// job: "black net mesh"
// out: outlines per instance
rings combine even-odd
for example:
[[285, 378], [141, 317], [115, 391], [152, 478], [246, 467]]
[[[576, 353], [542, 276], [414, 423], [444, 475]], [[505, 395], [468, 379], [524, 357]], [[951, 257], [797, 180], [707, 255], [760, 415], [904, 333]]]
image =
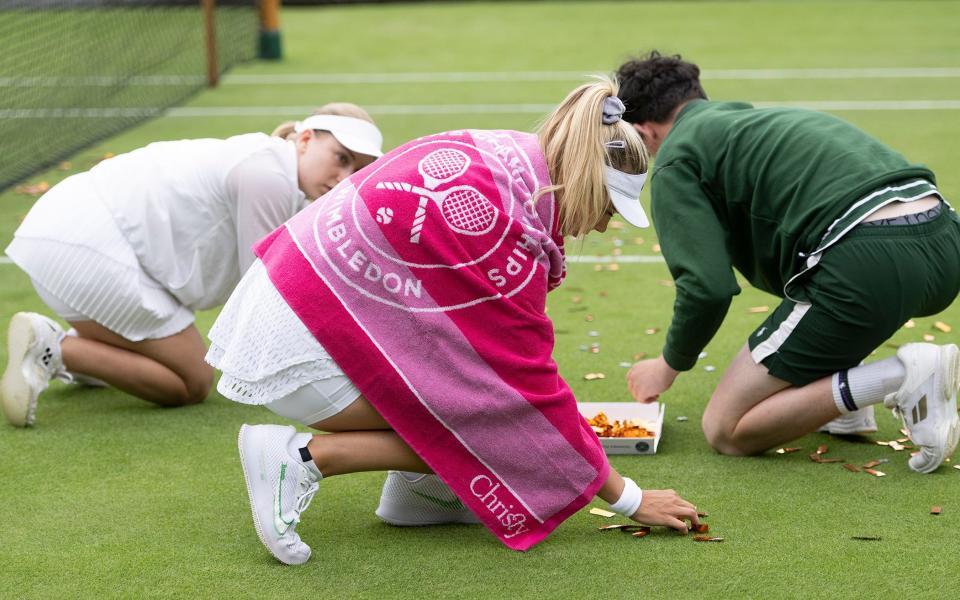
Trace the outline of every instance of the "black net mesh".
[[[38, 171], [95, 142], [163, 112], [207, 85], [207, 55], [203, 13], [198, 0], [0, 0], [0, 191]], [[222, 72], [237, 63], [256, 55], [258, 22], [256, 0], [218, 0], [215, 15], [218, 71]]]

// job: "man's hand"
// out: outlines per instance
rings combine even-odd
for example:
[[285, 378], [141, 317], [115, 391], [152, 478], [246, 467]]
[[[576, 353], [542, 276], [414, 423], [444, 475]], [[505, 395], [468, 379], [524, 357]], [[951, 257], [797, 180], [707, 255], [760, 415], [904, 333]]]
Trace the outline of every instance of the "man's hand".
[[644, 403], [648, 403], [656, 401], [661, 393], [665, 392], [672, 384], [679, 372], [669, 366], [662, 356], [638, 362], [631, 367], [626, 376], [629, 390], [635, 400]]

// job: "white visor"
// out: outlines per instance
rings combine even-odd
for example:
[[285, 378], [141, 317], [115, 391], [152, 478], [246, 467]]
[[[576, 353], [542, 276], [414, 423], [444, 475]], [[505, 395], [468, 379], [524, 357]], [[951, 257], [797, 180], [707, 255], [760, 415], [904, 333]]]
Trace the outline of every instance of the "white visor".
[[335, 115], [313, 115], [295, 124], [295, 130], [298, 134], [308, 129], [328, 131], [345, 147], [351, 151], [356, 153], [379, 158], [383, 154], [382, 149], [383, 136], [375, 125], [362, 119]]
[[628, 174], [615, 169], [606, 164], [606, 186], [615, 209], [627, 222], [637, 227], [645, 228], [649, 226], [649, 222], [640, 202], [639, 197], [644, 185], [647, 174]]

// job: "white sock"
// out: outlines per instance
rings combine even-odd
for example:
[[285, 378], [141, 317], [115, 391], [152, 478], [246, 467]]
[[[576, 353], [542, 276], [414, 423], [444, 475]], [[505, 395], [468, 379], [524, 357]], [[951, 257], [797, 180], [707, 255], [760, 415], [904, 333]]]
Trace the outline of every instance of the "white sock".
[[906, 374], [905, 368], [897, 357], [891, 357], [886, 359], [833, 374], [832, 381], [833, 400], [841, 414], [846, 414], [874, 404], [881, 403], [886, 395], [896, 392], [902, 384]]
[[288, 444], [288, 454], [299, 461], [319, 480], [324, 477], [310, 455], [306, 448], [313, 436], [309, 433], [298, 433], [293, 436]]

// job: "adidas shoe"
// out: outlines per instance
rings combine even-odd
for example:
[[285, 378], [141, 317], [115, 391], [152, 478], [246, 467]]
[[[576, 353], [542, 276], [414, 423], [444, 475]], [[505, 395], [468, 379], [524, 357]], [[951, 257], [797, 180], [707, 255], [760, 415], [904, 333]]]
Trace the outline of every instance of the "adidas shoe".
[[15, 426], [28, 426], [34, 424], [38, 397], [55, 377], [69, 381], [70, 377], [64, 369], [59, 345], [65, 335], [63, 329], [54, 321], [37, 313], [19, 312], [11, 318], [8, 330], [8, 362], [0, 384], [0, 397], [6, 419]]
[[467, 524], [478, 524], [479, 520], [459, 499], [450, 488], [435, 475], [397, 471], [389, 471], [383, 488], [379, 505], [375, 512], [376, 516], [387, 523], [396, 526], [419, 526], [456, 523]]
[[873, 405], [869, 405], [858, 410], [840, 416], [821, 427], [818, 432], [826, 433], [836, 435], [851, 435], [873, 433], [878, 430]]
[[954, 344], [940, 346], [926, 343], [905, 344], [897, 350], [897, 356], [906, 368], [905, 380], [897, 392], [886, 397], [884, 401], [885, 405], [899, 415], [914, 444], [919, 448], [919, 452], [911, 457], [908, 464], [912, 470], [922, 473], [928, 473], [938, 468], [954, 451], [960, 438], [960, 421], [958, 417], [956, 400], [960, 381], [960, 352]]
[[295, 530], [301, 514], [309, 505], [319, 486], [318, 479], [296, 458], [289, 454], [288, 445], [297, 431], [291, 426], [265, 425], [244, 425], [240, 429], [238, 443], [241, 461], [256, 531], [261, 541], [279, 561], [291, 565], [305, 563], [310, 557], [312, 549], [300, 539]]

